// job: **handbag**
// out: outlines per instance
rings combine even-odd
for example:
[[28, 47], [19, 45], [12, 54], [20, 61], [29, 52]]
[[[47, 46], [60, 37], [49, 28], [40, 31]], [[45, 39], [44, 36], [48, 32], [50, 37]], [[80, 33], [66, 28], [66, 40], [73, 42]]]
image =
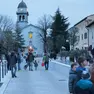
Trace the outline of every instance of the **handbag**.
[[43, 67], [45, 65], [43, 61], [41, 65]]

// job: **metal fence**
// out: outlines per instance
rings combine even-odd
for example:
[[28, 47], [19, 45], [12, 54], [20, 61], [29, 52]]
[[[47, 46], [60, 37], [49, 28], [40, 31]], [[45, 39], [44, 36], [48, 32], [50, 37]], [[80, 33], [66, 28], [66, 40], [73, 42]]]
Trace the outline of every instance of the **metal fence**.
[[0, 83], [4, 77], [5, 77], [8, 72], [7, 66], [7, 62], [8, 61], [4, 60], [0, 62]]

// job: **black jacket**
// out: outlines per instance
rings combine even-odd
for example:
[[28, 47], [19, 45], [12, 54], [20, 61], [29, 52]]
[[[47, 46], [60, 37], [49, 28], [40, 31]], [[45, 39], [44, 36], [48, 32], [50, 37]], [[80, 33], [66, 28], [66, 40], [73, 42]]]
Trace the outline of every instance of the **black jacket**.
[[76, 84], [77, 80], [76, 82], [77, 78], [77, 75], [75, 71], [71, 70], [70, 69], [69, 76], [69, 91], [70, 93], [74, 93], [74, 88]]

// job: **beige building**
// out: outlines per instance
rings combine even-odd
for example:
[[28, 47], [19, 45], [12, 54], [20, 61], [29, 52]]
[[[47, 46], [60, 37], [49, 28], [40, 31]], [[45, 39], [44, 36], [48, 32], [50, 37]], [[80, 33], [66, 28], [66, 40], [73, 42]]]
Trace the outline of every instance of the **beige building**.
[[[76, 34], [77, 36], [77, 41], [74, 46], [74, 49], [78, 48], [81, 49], [87, 49], [91, 44], [93, 48], [94, 46], [94, 14], [89, 16], [88, 16], [83, 19], [77, 23], [72, 27], [69, 29], [69, 32], [72, 32], [74, 30], [72, 29], [76, 27], [78, 29], [78, 33]], [[71, 44], [71, 48], [72, 50], [72, 46]]]

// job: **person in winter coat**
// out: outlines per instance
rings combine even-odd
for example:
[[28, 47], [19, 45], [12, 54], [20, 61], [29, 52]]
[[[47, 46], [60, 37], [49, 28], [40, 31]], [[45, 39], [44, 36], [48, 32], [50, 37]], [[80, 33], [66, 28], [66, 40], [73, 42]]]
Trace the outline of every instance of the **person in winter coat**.
[[17, 77], [16, 74], [17, 67], [16, 69], [17, 58], [14, 51], [13, 53], [12, 51], [10, 58], [10, 62], [11, 70], [12, 78]]
[[43, 58], [43, 59], [45, 66], [45, 70], [48, 70], [49, 66], [49, 57], [47, 53], [46, 52]]
[[82, 77], [82, 72], [85, 70], [87, 70], [86, 67], [88, 64], [87, 59], [84, 57], [79, 57], [78, 59], [78, 63], [79, 65], [76, 70], [77, 74], [77, 81], [79, 81]]
[[92, 82], [90, 80], [90, 75], [87, 71], [83, 71], [82, 75], [82, 79], [77, 82], [74, 90], [75, 92], [75, 94], [94, 94], [94, 86]]
[[33, 66], [34, 56], [32, 52], [29, 52], [28, 56], [27, 57], [27, 63], [29, 67], [29, 71], [33, 71]]
[[17, 57], [18, 67], [18, 71], [21, 70], [20, 63], [21, 65], [21, 57], [19, 53], [18, 53]]
[[77, 77], [76, 71], [77, 63], [76, 65], [75, 63], [71, 65], [71, 69], [69, 73], [69, 90], [70, 94], [74, 94], [74, 88], [76, 83]]

